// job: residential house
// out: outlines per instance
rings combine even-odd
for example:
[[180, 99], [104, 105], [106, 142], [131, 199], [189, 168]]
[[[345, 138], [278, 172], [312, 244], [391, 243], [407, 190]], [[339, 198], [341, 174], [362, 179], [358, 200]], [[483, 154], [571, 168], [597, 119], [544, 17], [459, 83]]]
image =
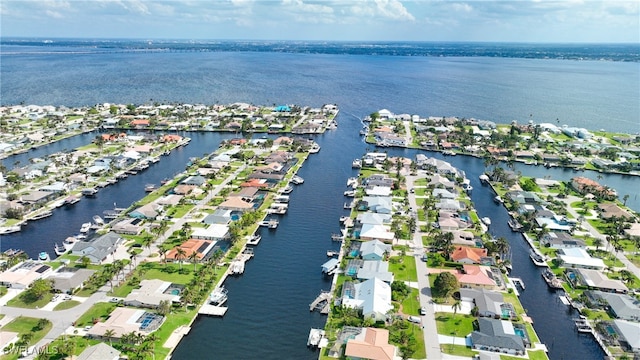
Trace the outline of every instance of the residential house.
[[478, 265], [464, 264], [462, 271], [455, 274], [462, 288], [463, 287], [478, 288], [493, 289], [497, 289], [501, 284], [499, 277], [494, 274], [490, 266]]
[[82, 257], [85, 256], [89, 258], [92, 264], [99, 264], [106, 259], [108, 255], [113, 254], [116, 250], [118, 245], [122, 242], [122, 238], [114, 232], [110, 232], [88, 241], [80, 241], [75, 243], [70, 254]]
[[434, 188], [432, 192], [432, 197], [439, 199], [456, 199], [457, 197], [457, 193], [441, 188]]
[[599, 290], [611, 292], [624, 293], [628, 293], [628, 289], [621, 280], [607, 278], [607, 276], [600, 271], [591, 269], [581, 268], [573, 268], [567, 271], [567, 276], [575, 285], [587, 287], [589, 289]]
[[10, 288], [17, 289], [24, 289], [30, 286], [33, 281], [45, 277], [53, 270], [50, 266], [31, 260], [27, 260], [17, 264], [1, 273], [0, 276], [0, 285]]
[[164, 207], [154, 202], [152, 202], [141, 206], [131, 211], [128, 215], [133, 218], [142, 219], [154, 219], [160, 214]]
[[377, 260], [369, 260], [367, 261], [363, 261], [362, 266], [358, 269], [357, 274], [357, 278], [360, 280], [367, 280], [377, 278], [389, 284], [393, 282], [394, 278], [394, 274], [388, 270], [389, 263], [387, 261]]
[[365, 192], [367, 196], [376, 196], [389, 197], [391, 194], [391, 188], [387, 186], [370, 186], [372, 187], [367, 186], [365, 189]]
[[392, 246], [381, 241], [376, 239], [376, 240], [362, 242], [360, 246], [360, 256], [365, 260], [380, 260], [384, 259], [385, 254], [391, 254]]
[[98, 344], [87, 347], [75, 360], [119, 360], [121, 352], [103, 342], [98, 343]]
[[356, 223], [359, 224], [389, 225], [392, 221], [392, 214], [385, 214], [369, 212], [359, 213], [356, 219]]
[[540, 241], [543, 246], [552, 248], [556, 249], [575, 248], [586, 248], [586, 244], [584, 240], [575, 238], [569, 234], [564, 232], [550, 232], [542, 236]]
[[488, 254], [487, 253], [487, 249], [483, 248], [460, 246], [456, 246], [454, 250], [451, 255], [451, 260], [462, 263], [469, 264], [478, 264], [486, 262]]
[[598, 209], [600, 212], [600, 218], [606, 220], [614, 218], [632, 219], [633, 217], [627, 210], [623, 209], [614, 203], [603, 203], [598, 205]]
[[[195, 252], [196, 252], [196, 261], [200, 261], [207, 257], [216, 244], [216, 241], [207, 240], [199, 239], [192, 238], [177, 246], [170, 250], [164, 255], [167, 260], [177, 261], [181, 261], [188, 260], [189, 256]], [[184, 251], [185, 257], [179, 259], [178, 249], [182, 249]]]
[[392, 187], [394, 183], [394, 179], [391, 178], [383, 174], [373, 174], [368, 177], [362, 180], [363, 185], [373, 187], [375, 186]]
[[451, 199], [440, 199], [440, 201], [439, 202], [435, 204], [435, 208], [438, 209], [443, 210], [458, 211], [463, 210], [466, 208], [465, 204], [460, 201]]
[[49, 276], [48, 279], [53, 281], [53, 288], [58, 291], [65, 293], [72, 294], [78, 289], [82, 289], [86, 280], [90, 278], [95, 271], [90, 269], [72, 268], [64, 266], [60, 268]]
[[[393, 210], [392, 203], [392, 198], [389, 196], [364, 196], [359, 204], [365, 204], [366, 204], [366, 209], [372, 212], [384, 214], [391, 214]], [[358, 207], [360, 210], [360, 205]]]
[[613, 323], [615, 333], [618, 334], [618, 341], [626, 351], [635, 353], [636, 354], [640, 353], [640, 323], [636, 322], [632, 322], [624, 320], [614, 320]]
[[115, 233], [120, 234], [137, 235], [141, 233], [144, 228], [142, 225], [142, 220], [137, 218], [130, 218], [126, 219], [118, 220], [111, 225], [111, 230]]
[[376, 321], [385, 321], [387, 317], [387, 313], [394, 308], [391, 302], [391, 289], [390, 285], [379, 279], [373, 278], [360, 283], [347, 282], [343, 290], [342, 305], [348, 307], [362, 309], [364, 318], [370, 318]]
[[510, 319], [517, 316], [516, 315], [513, 305], [504, 301], [504, 297], [502, 293], [481, 288], [481, 289], [462, 288], [459, 292], [461, 301], [466, 301], [477, 307], [479, 316]]
[[232, 196], [218, 206], [219, 209], [224, 209], [241, 211], [245, 211], [253, 209], [254, 205], [251, 199], [247, 199], [242, 197]]
[[[524, 339], [516, 333], [516, 324], [509, 321], [485, 318], [478, 318], [478, 330], [471, 332], [472, 348], [478, 350], [484, 350], [509, 354], [512, 355], [525, 355], [526, 349]], [[518, 332], [526, 331], [522, 325]]]
[[394, 233], [390, 231], [389, 227], [385, 225], [381, 225], [363, 224], [358, 237], [362, 240], [374, 240], [376, 239], [384, 241], [391, 242], [395, 237]]
[[382, 360], [393, 360], [397, 358], [397, 348], [393, 345], [389, 344], [389, 331], [385, 329], [375, 328], [363, 328], [361, 332], [354, 337], [350, 337], [346, 343], [345, 352], [344, 354], [347, 359], [359, 359]]
[[156, 279], [150, 280], [142, 280], [140, 283], [140, 288], [134, 289], [128, 294], [124, 300], [124, 304], [128, 306], [152, 308], [159, 308], [161, 301], [167, 301], [170, 303], [178, 303], [180, 300], [180, 296], [171, 291], [172, 283]]
[[599, 258], [594, 258], [589, 255], [585, 249], [579, 248], [564, 248], [557, 251], [558, 258], [561, 262], [561, 266], [567, 268], [574, 268], [589, 269], [602, 270], [606, 268], [606, 266], [603, 260]]
[[195, 228], [191, 235], [192, 238], [197, 239], [219, 241], [227, 239], [229, 236], [229, 226], [221, 224], [212, 224], [205, 228]]
[[640, 300], [626, 294], [615, 293], [599, 291], [600, 290], [587, 290], [583, 292], [587, 297], [592, 305], [599, 307], [604, 306], [613, 317], [624, 320], [640, 322]]
[[232, 210], [226, 209], [216, 209], [213, 214], [209, 214], [201, 221], [205, 224], [220, 224], [227, 225], [231, 222], [231, 218]]
[[116, 307], [105, 321], [96, 323], [87, 331], [87, 335], [91, 338], [104, 338], [107, 331], [111, 329], [112, 333], [111, 338], [120, 339], [124, 335], [132, 332], [137, 334], [146, 335], [155, 330], [162, 324], [163, 316], [147, 312], [144, 310], [125, 307]]

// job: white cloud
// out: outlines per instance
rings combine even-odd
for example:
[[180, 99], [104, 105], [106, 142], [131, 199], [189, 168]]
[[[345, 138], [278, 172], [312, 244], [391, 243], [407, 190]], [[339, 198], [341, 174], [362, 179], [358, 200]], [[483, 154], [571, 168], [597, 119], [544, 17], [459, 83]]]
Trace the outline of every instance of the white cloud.
[[60, 13], [61, 12], [51, 10], [47, 10], [46, 9], [45, 14], [49, 17], [57, 19], [61, 19], [65, 17]]

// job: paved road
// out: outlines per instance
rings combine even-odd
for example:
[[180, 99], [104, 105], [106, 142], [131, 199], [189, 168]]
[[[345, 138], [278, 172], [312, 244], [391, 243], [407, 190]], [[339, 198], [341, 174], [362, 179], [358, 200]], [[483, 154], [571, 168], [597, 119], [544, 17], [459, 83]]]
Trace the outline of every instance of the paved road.
[[[416, 265], [418, 280], [420, 302], [421, 306], [426, 308], [426, 315], [421, 316], [424, 338], [425, 347], [428, 360], [438, 360], [443, 359], [436, 325], [434, 304], [432, 300], [431, 290], [428, 275], [428, 269], [425, 263], [421, 259], [424, 249], [422, 241], [422, 237], [424, 233], [420, 232], [420, 225], [426, 225], [426, 222], [418, 222], [416, 214], [416, 231], [413, 237], [413, 252]], [[407, 189], [411, 189], [415, 187], [414, 182], [419, 176], [406, 175], [406, 181]], [[409, 205], [416, 213], [419, 208], [414, 194], [409, 193]]]

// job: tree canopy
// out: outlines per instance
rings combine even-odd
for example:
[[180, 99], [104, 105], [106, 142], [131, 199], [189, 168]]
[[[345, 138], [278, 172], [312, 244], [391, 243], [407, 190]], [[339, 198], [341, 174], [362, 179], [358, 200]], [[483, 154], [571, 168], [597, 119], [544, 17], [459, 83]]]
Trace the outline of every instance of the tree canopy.
[[434, 282], [434, 290], [442, 297], [448, 297], [455, 291], [459, 289], [459, 283], [456, 277], [452, 274], [448, 272], [440, 272], [437, 276]]

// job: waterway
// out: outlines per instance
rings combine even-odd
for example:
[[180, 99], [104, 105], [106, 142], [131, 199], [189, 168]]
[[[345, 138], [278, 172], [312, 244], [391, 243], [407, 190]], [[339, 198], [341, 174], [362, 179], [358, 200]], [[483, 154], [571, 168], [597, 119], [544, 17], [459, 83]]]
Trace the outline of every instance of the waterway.
[[[284, 358], [315, 359], [318, 354], [305, 347], [309, 328], [324, 326], [325, 317], [308, 311], [308, 305], [319, 292], [330, 288], [330, 279], [321, 275], [320, 266], [326, 259], [326, 250], [338, 248], [339, 244], [330, 240], [330, 234], [339, 230], [339, 217], [348, 213], [343, 208], [346, 179], [358, 173], [350, 167], [352, 159], [375, 149], [356, 136], [362, 124], [354, 117], [343, 113], [338, 117], [339, 127], [315, 138], [321, 146], [321, 152], [310, 156], [298, 173], [305, 179], [304, 184], [297, 186], [292, 194], [288, 214], [280, 217], [280, 226], [275, 230], [261, 230], [262, 240], [242, 277], [230, 278], [224, 283], [229, 291], [228, 311], [224, 318], [201, 317], [196, 320], [190, 333], [180, 344], [173, 355], [173, 359], [192, 359], [196, 353], [199, 358], [214, 351], [218, 359], [245, 358], [278, 359]], [[540, 275], [540, 270], [533, 265], [528, 256], [529, 250], [521, 235], [510, 231], [506, 223], [509, 216], [504, 209], [493, 202], [491, 190], [479, 183], [478, 176], [485, 170], [483, 160], [465, 156], [445, 157], [437, 152], [427, 155], [447, 160], [466, 172], [474, 188], [471, 197], [480, 216], [490, 216], [492, 220], [491, 234], [507, 238], [512, 247], [513, 276], [523, 278], [527, 288], [521, 295], [521, 300], [542, 340], [549, 347], [551, 359], [575, 358], [600, 360], [602, 352], [592, 339], [576, 332], [571, 318], [577, 315], [559, 301], [557, 294], [548, 290]], [[203, 155], [216, 149], [220, 141], [234, 135], [214, 133], [183, 133], [193, 139], [189, 145], [177, 149], [147, 170], [101, 190], [95, 198], [82, 200], [73, 207], [57, 209], [52, 217], [27, 225], [21, 233], [2, 236], [2, 249], [21, 248], [33, 256], [43, 249], [52, 253], [53, 244], [77, 233], [80, 225], [113, 206], [126, 207], [144, 196], [144, 184], [157, 183], [184, 170], [189, 158]], [[85, 145], [94, 138], [96, 134], [88, 133], [68, 139], [64, 144], [56, 143], [5, 159], [5, 164], [12, 164], [19, 160], [23, 163], [32, 158]], [[525, 175], [544, 176], [565, 180], [575, 176], [574, 172], [518, 164], [515, 168]], [[601, 180], [624, 194], [624, 189], [631, 189], [636, 178], [616, 175], [605, 175]], [[377, 150], [414, 159], [419, 150], [385, 148]], [[584, 172], [580, 174], [596, 179], [598, 173]]]

